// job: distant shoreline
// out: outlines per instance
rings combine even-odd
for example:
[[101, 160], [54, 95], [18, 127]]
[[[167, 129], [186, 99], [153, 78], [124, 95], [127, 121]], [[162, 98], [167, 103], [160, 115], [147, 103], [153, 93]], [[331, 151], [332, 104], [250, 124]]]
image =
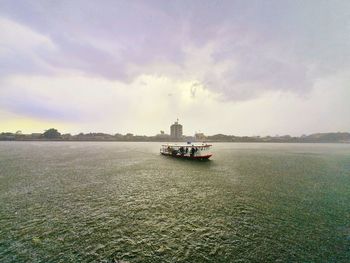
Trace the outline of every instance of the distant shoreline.
[[217, 142], [232, 143], [343, 143], [347, 144], [350, 143], [350, 133], [346, 132], [317, 133], [308, 135], [303, 135], [299, 137], [293, 137], [289, 135], [277, 136], [239, 136], [219, 134], [206, 136], [202, 133], [200, 137], [194, 136], [184, 136], [178, 139], [174, 139], [170, 135], [164, 134], [159, 134], [154, 136], [136, 135], [129, 133], [123, 135], [118, 133], [113, 135], [104, 133], [80, 133], [76, 135], [66, 134], [60, 134], [57, 130], [52, 128], [42, 133], [22, 134], [20, 131], [16, 133], [6, 132], [0, 133], [0, 141], [36, 141], [79, 142], [157, 142], [161, 143], [174, 142], [202, 142], [213, 143]]
[[[185, 142], [183, 141], [164, 141], [150, 140], [146, 141], [136, 140], [128, 140], [130, 141], [122, 140], [70, 140], [50, 139], [46, 139], [12, 140], [6, 140], [0, 139], [0, 142], [126, 142], [124, 143], [131, 142], [140, 142], [145, 143], [149, 142], [168, 143], [176, 143]], [[191, 143], [274, 143], [279, 144], [277, 143], [290, 144], [296, 143], [301, 144], [317, 144], [315, 143], [330, 144], [334, 143], [337, 144], [350, 144], [350, 141], [295, 141], [191, 141]]]

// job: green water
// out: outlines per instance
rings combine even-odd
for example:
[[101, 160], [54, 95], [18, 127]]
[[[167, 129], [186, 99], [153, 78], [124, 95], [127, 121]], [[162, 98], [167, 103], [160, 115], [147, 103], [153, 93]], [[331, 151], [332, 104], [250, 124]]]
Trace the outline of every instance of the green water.
[[76, 142], [0, 142], [0, 262], [350, 262], [350, 144], [214, 144], [212, 162], [199, 162], [175, 159], [158, 155], [160, 143]]

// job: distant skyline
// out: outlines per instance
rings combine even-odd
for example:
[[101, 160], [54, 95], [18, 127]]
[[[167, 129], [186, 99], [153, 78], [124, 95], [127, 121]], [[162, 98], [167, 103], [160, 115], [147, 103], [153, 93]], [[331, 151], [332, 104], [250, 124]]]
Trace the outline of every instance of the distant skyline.
[[323, 0], [305, 1], [137, 1], [20, 1], [0, 1], [0, 132], [22, 130], [23, 133], [40, 132], [53, 127], [63, 133], [96, 132], [154, 135], [163, 129], [168, 134], [170, 125], [178, 118], [183, 127], [183, 133], [190, 136], [199, 131], [206, 134], [261, 135], [289, 134], [295, 136], [320, 132], [350, 131], [350, 1], [327, 1]]

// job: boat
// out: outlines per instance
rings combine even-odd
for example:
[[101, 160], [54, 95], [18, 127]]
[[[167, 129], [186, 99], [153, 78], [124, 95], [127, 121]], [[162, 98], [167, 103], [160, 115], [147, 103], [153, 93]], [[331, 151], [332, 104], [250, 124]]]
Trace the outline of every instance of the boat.
[[189, 143], [178, 143], [180, 144], [175, 143], [163, 144], [160, 149], [160, 154], [177, 158], [179, 158], [197, 160], [205, 160], [209, 159], [212, 155], [210, 151], [211, 144], [201, 143], [193, 143], [187, 142]]

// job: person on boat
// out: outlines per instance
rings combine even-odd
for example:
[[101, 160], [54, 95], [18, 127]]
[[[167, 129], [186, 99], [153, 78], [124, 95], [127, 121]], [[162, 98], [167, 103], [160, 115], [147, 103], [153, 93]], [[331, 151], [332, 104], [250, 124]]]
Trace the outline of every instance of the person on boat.
[[190, 156], [193, 157], [195, 152], [195, 148], [193, 146], [191, 149]]
[[179, 150], [181, 155], [184, 155], [185, 149], [184, 151], [184, 147], [181, 146]]

